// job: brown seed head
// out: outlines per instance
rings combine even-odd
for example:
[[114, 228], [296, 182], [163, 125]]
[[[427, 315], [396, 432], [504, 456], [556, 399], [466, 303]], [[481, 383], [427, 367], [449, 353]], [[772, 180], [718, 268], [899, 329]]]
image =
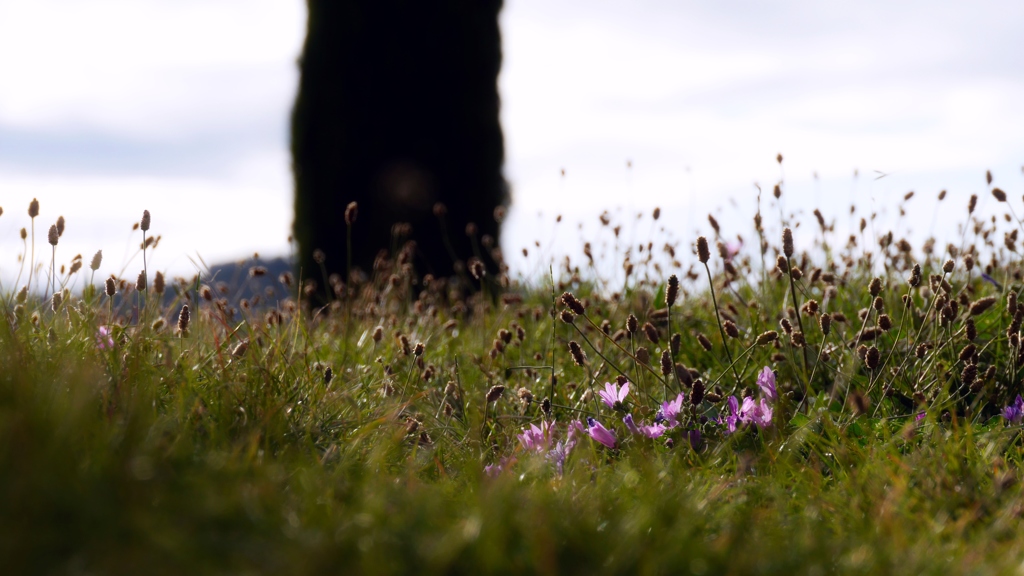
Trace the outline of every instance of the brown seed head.
[[1005, 202], [1007, 198], [1006, 193], [997, 187], [992, 189], [992, 194], [996, 199], [997, 201], [1001, 202]]
[[892, 327], [892, 321], [890, 316], [886, 314], [881, 314], [878, 318], [877, 322], [877, 326], [880, 330], [885, 331], [889, 331]]
[[701, 333], [697, 333], [697, 338], [699, 343], [705, 350], [710, 352], [712, 349], [712, 345], [710, 341], [706, 336]]
[[977, 336], [977, 329], [973, 318], [968, 318], [965, 323], [965, 336], [968, 341], [973, 341]]
[[968, 363], [973, 357], [975, 353], [976, 349], [975, 344], [968, 344], [962, 348], [958, 356], [960, 362]]
[[504, 385], [495, 385], [489, 389], [486, 395], [486, 401], [488, 404], [496, 401], [502, 396], [505, 389]]
[[647, 348], [641, 346], [636, 349], [635, 356], [636, 358], [641, 364], [648, 365], [650, 364], [650, 356], [649, 352]]
[[875, 310], [879, 312], [883, 311], [885, 307], [883, 299], [880, 297], [875, 297], [872, 306]]
[[650, 342], [654, 344], [658, 344], [659, 340], [659, 335], [657, 330], [654, 325], [648, 322], [643, 325], [643, 330], [645, 335]]
[[991, 185], [992, 181], [992, 176], [991, 171], [987, 170], [986, 173], [986, 181], [987, 185]]
[[964, 263], [965, 269], [969, 272], [974, 268], [975, 261], [972, 255], [969, 254], [964, 257]]
[[880, 351], [874, 346], [870, 346], [867, 350], [865, 357], [865, 363], [868, 368], [872, 370], [876, 369], [878, 367], [880, 360]]
[[783, 245], [783, 251], [784, 255], [788, 258], [792, 257], [794, 250], [794, 246], [792, 230], [787, 226], [783, 231], [783, 235], [782, 239]]
[[977, 195], [971, 195], [969, 202], [968, 211], [969, 209], [969, 214], [973, 214], [977, 204], [977, 199], [978, 199]]
[[692, 385], [692, 391], [690, 400], [691, 404], [695, 406], [699, 406], [703, 400], [705, 395], [705, 388], [703, 382], [700, 380], [695, 380]]
[[660, 362], [662, 375], [667, 376], [672, 373], [673, 369], [673, 364], [671, 356], [669, 350], [664, 350], [661, 356]]
[[660, 217], [661, 213], [661, 211], [660, 207], [656, 207], [653, 212], [653, 218], [656, 222]]
[[570, 341], [568, 345], [570, 352], [575, 364], [579, 366], [584, 366], [586, 359], [586, 357], [579, 344], [575, 341]]
[[372, 334], [372, 338], [375, 344], [380, 342], [383, 336], [383, 326], [377, 326], [374, 330]]
[[231, 356], [236, 359], [244, 356], [249, 346], [249, 339], [244, 339], [237, 344], [231, 351]]
[[561, 297], [561, 301], [576, 315], [584, 315], [585, 311], [584, 305], [570, 292], [564, 292]]
[[48, 232], [48, 243], [55, 247], [58, 243], [59, 235], [56, 225], [51, 225]]
[[772, 342], [776, 340], [778, 336], [777, 332], [773, 330], [769, 330], [759, 335], [756, 341], [756, 345], [764, 345]]
[[962, 383], [964, 386], [968, 386], [972, 385], [977, 378], [977, 366], [974, 364], [967, 364], [964, 368], [961, 374]]
[[51, 305], [52, 311], [57, 312], [62, 304], [63, 297], [61, 292], [55, 292], [52, 297], [51, 301]]
[[58, 236], [62, 236], [65, 228], [65, 220], [63, 216], [59, 216], [56, 222], [56, 226], [58, 234]]
[[981, 314], [995, 304], [997, 298], [994, 296], [987, 296], [989, 297], [982, 298], [974, 302], [970, 307], [970, 316], [976, 316]]
[[738, 328], [736, 324], [729, 320], [724, 320], [723, 327], [725, 332], [729, 337], [734, 339], [739, 337], [739, 332]]
[[789, 272], [788, 261], [785, 256], [781, 255], [777, 256], [776, 267], [781, 273], [785, 274]]
[[39, 201], [34, 198], [30, 203], [28, 210], [28, 214], [31, 218], [36, 218], [39, 214]]
[[106, 278], [105, 285], [105, 292], [108, 296], [113, 297], [116, 293], [116, 283], [114, 277]]
[[346, 207], [344, 214], [344, 220], [346, 225], [350, 226], [354, 224], [357, 218], [358, 214], [358, 205], [355, 201], [349, 203]]
[[707, 239], [703, 236], [699, 236], [697, 240], [697, 248], [698, 258], [701, 263], [705, 264], [709, 261], [710, 257], [710, 253]]
[[474, 279], [481, 280], [485, 275], [485, 267], [483, 263], [480, 259], [474, 257], [469, 260], [468, 265], [469, 270]]
[[143, 232], [150, 230], [151, 218], [149, 210], [144, 210], [141, 220], [139, 224], [140, 228]]
[[719, 224], [715, 218], [710, 214], [709, 213], [708, 218], [709, 223], [715, 231], [716, 233], [720, 233], [720, 228]]
[[635, 335], [639, 328], [638, 320], [633, 314], [629, 314], [627, 318], [626, 324], [626, 328], [630, 336]]
[[679, 278], [673, 273], [668, 280], [665, 296], [666, 304], [670, 307], [675, 304], [679, 291]]
[[136, 291], [145, 291], [147, 287], [147, 283], [146, 270], [141, 270], [137, 278], [137, 281], [135, 287]]
[[773, 194], [774, 198], [779, 199], [781, 196], [781, 188], [779, 184], [776, 184], [774, 187]]
[[101, 264], [102, 260], [102, 250], [99, 250], [93, 257], [91, 261], [90, 268], [93, 271], [97, 271]]
[[425, 346], [422, 342], [418, 342], [413, 348], [413, 352], [414, 356], [418, 357], [422, 356], [425, 350]]
[[876, 277], [872, 279], [869, 285], [869, 291], [872, 297], [877, 297], [881, 290], [882, 286], [881, 279]]
[[780, 326], [786, 334], [791, 334], [793, 329], [790, 320], [787, 318], [781, 318], [780, 321]]
[[908, 279], [908, 284], [913, 288], [919, 286], [921, 281], [921, 269], [919, 265], [915, 264], [913, 269]]

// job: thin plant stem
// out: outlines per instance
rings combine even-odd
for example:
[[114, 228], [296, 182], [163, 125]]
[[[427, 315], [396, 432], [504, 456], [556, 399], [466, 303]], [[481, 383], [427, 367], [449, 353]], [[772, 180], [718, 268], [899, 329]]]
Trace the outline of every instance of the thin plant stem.
[[711, 294], [716, 314], [716, 318], [725, 351], [738, 386], [740, 378], [736, 369], [727, 341], [726, 335], [721, 320], [712, 278], [709, 267], [706, 262], [704, 264], [708, 279]]

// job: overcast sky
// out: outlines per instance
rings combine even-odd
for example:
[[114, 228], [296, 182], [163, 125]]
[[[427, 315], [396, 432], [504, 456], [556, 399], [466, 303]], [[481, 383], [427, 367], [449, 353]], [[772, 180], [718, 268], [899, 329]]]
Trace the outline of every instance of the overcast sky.
[[[843, 218], [850, 199], [887, 211], [910, 189], [918, 192], [911, 226], [920, 232], [947, 233], [971, 193], [985, 193], [984, 171], [991, 168], [998, 184], [1018, 200], [1024, 187], [1024, 51], [1019, 31], [1024, 5], [1018, 2], [737, 2], [508, 0], [501, 18], [505, 59], [500, 84], [513, 208], [503, 239], [510, 256], [535, 240], [574, 249], [579, 237], [549, 229], [555, 213], [593, 225], [600, 210], [620, 207], [623, 216], [661, 205], [668, 233], [691, 242], [710, 210], [726, 218], [728, 232], [748, 232], [756, 181], [768, 191], [784, 174], [787, 210], [821, 208]], [[287, 129], [305, 23], [304, 2], [292, 0], [0, 0], [0, 255], [0, 278], [9, 282], [22, 249], [17, 230], [29, 223], [25, 208], [33, 196], [41, 201], [40, 233], [61, 214], [68, 220], [57, 258], [105, 250], [103, 273], [138, 272], [126, 247], [141, 240], [130, 229], [145, 208], [153, 212], [153, 232], [165, 236], [154, 256], [155, 266], [184, 274], [197, 253], [208, 262], [238, 258], [256, 251], [266, 255], [286, 255], [292, 217]], [[936, 215], [934, 197], [949, 188], [947, 203]], [[774, 158], [780, 151], [785, 157], [782, 173]]]

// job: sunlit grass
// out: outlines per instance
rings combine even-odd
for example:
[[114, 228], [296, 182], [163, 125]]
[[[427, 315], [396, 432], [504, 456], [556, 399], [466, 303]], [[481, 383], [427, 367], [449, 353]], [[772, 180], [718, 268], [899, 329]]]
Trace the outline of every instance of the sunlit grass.
[[[412, 275], [406, 250], [380, 263], [370, 278], [268, 279], [258, 264], [233, 287], [202, 275], [167, 283], [113, 279], [93, 288], [97, 258], [86, 283], [74, 266], [29, 271], [32, 286], [56, 285], [59, 301], [19, 285], [3, 296], [5, 322], [0, 322], [0, 553], [12, 573], [80, 572], [453, 573], [828, 573], [1009, 572], [1022, 562], [1019, 424], [1002, 416], [1021, 389], [1020, 262], [1013, 234], [971, 210], [960, 245], [915, 249], [888, 232], [875, 240], [837, 238], [821, 217], [811, 251], [789, 250], [779, 221], [768, 233], [758, 212], [752, 233], [765, 247], [737, 253], [719, 236], [663, 249], [665, 257], [615, 244], [626, 278], [604, 279], [564, 261], [548, 276], [519, 283], [502, 272], [488, 282], [467, 275], [446, 281]], [[770, 404], [770, 424], [738, 421], [730, 432], [729, 396]], [[628, 412], [636, 425], [669, 426], [655, 439], [631, 432], [623, 420]], [[772, 401], [757, 379], [766, 366], [775, 373], [778, 398]], [[605, 384], [629, 381], [630, 393], [604, 400]], [[598, 443], [588, 433], [588, 417], [614, 435]], [[532, 424], [548, 431], [533, 444], [517, 437]], [[683, 403], [671, 419], [662, 404], [683, 393]], [[813, 232], [786, 219], [797, 240]]]

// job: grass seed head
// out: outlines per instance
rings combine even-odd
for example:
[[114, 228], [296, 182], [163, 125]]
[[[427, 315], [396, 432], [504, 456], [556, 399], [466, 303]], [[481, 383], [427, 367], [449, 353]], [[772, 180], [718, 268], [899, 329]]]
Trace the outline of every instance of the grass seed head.
[[983, 313], [995, 304], [996, 300], [996, 296], [987, 296], [989, 297], [982, 298], [974, 302], [970, 307], [970, 316], [976, 316]]
[[140, 229], [144, 232], [148, 231], [150, 229], [151, 219], [150, 212], [144, 209], [142, 217], [139, 224]]
[[33, 219], [39, 215], [40, 210], [39, 205], [39, 201], [35, 197], [30, 203], [28, 210], [28, 215]]
[[626, 328], [630, 336], [632, 336], [636, 334], [639, 328], [638, 320], [633, 314], [629, 314], [627, 318], [626, 324]]
[[703, 236], [699, 236], [696, 243], [697, 247], [698, 259], [702, 264], [707, 264], [710, 258], [710, 253], [707, 239]]
[[782, 241], [783, 243], [783, 251], [784, 255], [788, 258], [792, 257], [794, 250], [794, 246], [793, 235], [792, 231], [789, 227], [785, 227], [783, 231]]
[[665, 295], [666, 305], [670, 307], [675, 304], [679, 291], [679, 278], [674, 274], [669, 277]]
[[586, 358], [585, 354], [578, 343], [574, 340], [569, 342], [568, 346], [572, 357], [575, 364], [579, 366], [585, 366]]
[[189, 326], [190, 320], [190, 310], [188, 304], [184, 304], [179, 314], [177, 325], [178, 330], [182, 335], [186, 334]]
[[57, 312], [61, 306], [63, 301], [63, 297], [61, 292], [55, 292], [51, 299], [51, 308], [53, 312]]
[[756, 340], [756, 345], [765, 345], [770, 343], [776, 340], [778, 336], [777, 332], [773, 330], [769, 330], [760, 334]]
[[139, 274], [134, 288], [138, 291], [145, 291], [147, 287], [147, 282], [146, 271], [142, 270]]
[[1007, 198], [1006, 193], [997, 187], [992, 189], [992, 193], [993, 197], [995, 197], [997, 201], [1001, 202], [1005, 202]]
[[59, 235], [56, 225], [51, 225], [48, 232], [48, 241], [50, 245], [54, 246], [58, 245]]
[[880, 353], [877, 347], [873, 346], [867, 349], [864, 358], [865, 364], [869, 369], [873, 370], [877, 368], [879, 364], [880, 360]]
[[346, 225], [350, 226], [354, 224], [357, 218], [358, 214], [358, 205], [355, 201], [349, 203], [346, 207], [344, 214], [344, 220]]
[[709, 352], [712, 350], [712, 344], [708, 338], [702, 333], [697, 333], [697, 339], [702, 348]]

